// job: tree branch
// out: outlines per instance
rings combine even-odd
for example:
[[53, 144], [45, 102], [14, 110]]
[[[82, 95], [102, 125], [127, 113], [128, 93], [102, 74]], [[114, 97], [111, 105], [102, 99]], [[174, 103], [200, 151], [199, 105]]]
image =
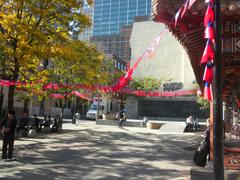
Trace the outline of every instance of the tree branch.
[[5, 34], [5, 31], [1, 24], [0, 25], [0, 30], [3, 35]]

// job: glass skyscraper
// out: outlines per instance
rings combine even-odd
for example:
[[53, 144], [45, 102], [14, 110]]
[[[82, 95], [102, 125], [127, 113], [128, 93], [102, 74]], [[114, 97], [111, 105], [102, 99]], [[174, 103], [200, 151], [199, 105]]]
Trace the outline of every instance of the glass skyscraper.
[[134, 21], [134, 17], [137, 16], [150, 16], [151, 12], [151, 0], [95, 0], [94, 10], [93, 29], [93, 36], [99, 36], [106, 35], [119, 34], [119, 33], [121, 26], [126, 25], [132, 24]]

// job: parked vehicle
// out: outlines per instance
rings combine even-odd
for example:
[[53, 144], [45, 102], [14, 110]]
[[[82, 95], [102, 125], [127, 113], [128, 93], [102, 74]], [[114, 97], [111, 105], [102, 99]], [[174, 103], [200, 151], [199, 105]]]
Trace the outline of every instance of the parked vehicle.
[[102, 116], [104, 112], [104, 105], [99, 103], [99, 107], [98, 108], [98, 103], [94, 103], [92, 104], [91, 105], [91, 106], [86, 115], [86, 118], [89, 119], [96, 120], [97, 115], [97, 111], [98, 111], [98, 115], [99, 117], [97, 118], [102, 118]]

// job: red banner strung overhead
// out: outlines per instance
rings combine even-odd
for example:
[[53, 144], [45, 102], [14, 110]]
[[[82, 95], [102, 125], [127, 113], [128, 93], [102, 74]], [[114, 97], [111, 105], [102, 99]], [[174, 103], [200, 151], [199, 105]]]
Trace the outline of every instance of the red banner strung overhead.
[[64, 99], [64, 96], [60, 94], [50, 94], [50, 97], [58, 99]]
[[90, 100], [90, 99], [89, 95], [81, 93], [77, 91], [73, 91], [68, 95], [71, 96], [69, 95], [74, 95], [81, 98], [81, 99]]
[[[124, 93], [131, 94], [138, 96], [179, 96], [196, 94], [196, 90], [185, 90], [173, 92], [162, 92], [154, 91], [150, 92], [142, 91], [137, 91], [129, 89], [121, 89], [127, 85], [130, 80], [132, 80], [133, 73], [134, 71], [142, 60], [151, 58], [155, 50], [159, 44], [163, 36], [167, 29], [165, 29], [160, 32], [159, 36], [155, 39], [148, 49], [143, 53], [141, 57], [139, 57], [132, 67], [128, 70], [124, 76], [120, 78], [118, 83], [114, 86], [89, 86], [81, 84], [72, 85], [64, 84], [51, 83], [43, 85], [43, 90], [52, 90], [56, 91], [61, 88], [76, 89], [76, 88], [83, 89], [90, 91], [94, 91], [99, 90], [106, 93], [120, 92]], [[186, 0], [179, 10], [175, 16], [175, 23], [176, 25], [179, 17], [183, 18], [187, 10], [190, 9], [196, 0]], [[209, 58], [213, 58], [213, 52], [211, 44], [206, 47], [202, 62], [204, 63], [207, 62]], [[0, 81], [0, 86], [6, 86], [8, 87], [14, 85], [20, 85], [24, 86], [24, 83], [5, 81]], [[207, 36], [212, 42], [214, 39], [211, 27], [210, 25], [209, 28], [206, 28], [206, 38]], [[204, 79], [209, 82], [211, 78], [212, 79], [210, 66], [206, 70], [205, 77]], [[75, 95], [84, 99], [89, 99], [89, 97], [74, 90], [70, 95]], [[207, 9], [210, 15], [205, 17], [205, 21], [209, 20], [208, 25], [214, 17], [210, 14], [212, 13], [211, 9]], [[64, 95], [58, 94], [52, 94], [49, 96], [56, 98], [60, 98], [60, 99], [64, 98]]]
[[[188, 90], [184, 90], [169, 92], [163, 91], [165, 92], [157, 91], [145, 91], [128, 89], [124, 88], [125, 89], [115, 89], [110, 86], [103, 86], [99, 85], [95, 86], [89, 86], [81, 84], [72, 85], [64, 84], [51, 83], [43, 85], [42, 89], [45, 90], [58, 90], [61, 88], [68, 88], [71, 90], [72, 88], [77, 89], [75, 88], [82, 89], [88, 91], [94, 91], [98, 90], [104, 93], [123, 93], [131, 95], [140, 96], [144, 96], [159, 97], [164, 96], [168, 97], [173, 96], [177, 96], [192, 95], [196, 94], [196, 89]], [[23, 87], [28, 84], [24, 82], [14, 82], [6, 80], [0, 80], [0, 86], [4, 86], [7, 87], [17, 85], [15, 84], [20, 85]], [[72, 92], [67, 95], [67, 97], [74, 95], [79, 97], [83, 99], [89, 100], [90, 99], [90, 95], [86, 93], [81, 93], [75, 90], [72, 91]], [[54, 94], [50, 94], [50, 97], [61, 99], [64, 99], [65, 95], [63, 94], [58, 94], [52, 93]]]
[[128, 70], [124, 76], [120, 78], [118, 83], [114, 86], [113, 85], [113, 90], [116, 91], [122, 88], [127, 85], [127, 83], [131, 80], [132, 80], [133, 71], [136, 69], [138, 65], [142, 60], [146, 58], [150, 58], [153, 54], [155, 50], [159, 44], [163, 36], [167, 29], [165, 29], [161, 31], [159, 35], [153, 42], [149, 48], [144, 52], [142, 56], [139, 57], [132, 67]]
[[55, 83], [48, 83], [50, 84], [45, 84], [43, 87], [44, 90], [48, 89], [57, 90], [59, 89], [59, 85]]
[[8, 87], [11, 86], [15, 86], [26, 85], [26, 83], [24, 82], [18, 82], [6, 80], [0, 80], [0, 86]]

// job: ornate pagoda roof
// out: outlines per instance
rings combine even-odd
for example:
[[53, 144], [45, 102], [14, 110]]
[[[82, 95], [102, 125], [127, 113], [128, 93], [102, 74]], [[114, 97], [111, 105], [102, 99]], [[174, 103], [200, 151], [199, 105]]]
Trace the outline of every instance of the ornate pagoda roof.
[[[193, 5], [190, 10], [187, 11], [183, 18], [179, 20], [175, 28], [174, 21], [174, 17], [177, 12], [184, 2], [184, 0], [152, 0], [152, 6], [153, 12], [152, 17], [154, 21], [164, 23], [169, 29], [172, 33], [180, 42], [186, 50], [187, 54], [188, 54], [198, 83], [203, 90], [204, 83], [202, 79], [204, 70], [204, 66], [200, 64], [200, 62], [206, 43], [206, 39], [203, 38], [204, 34], [204, 27], [203, 22], [207, 6], [204, 0], [197, 0]], [[240, 2], [237, 0], [223, 0], [221, 6], [221, 17], [223, 28], [223, 51], [222, 58], [224, 66], [223, 70], [224, 76], [223, 98], [227, 100], [231, 94], [231, 89], [234, 89], [240, 82]]]

